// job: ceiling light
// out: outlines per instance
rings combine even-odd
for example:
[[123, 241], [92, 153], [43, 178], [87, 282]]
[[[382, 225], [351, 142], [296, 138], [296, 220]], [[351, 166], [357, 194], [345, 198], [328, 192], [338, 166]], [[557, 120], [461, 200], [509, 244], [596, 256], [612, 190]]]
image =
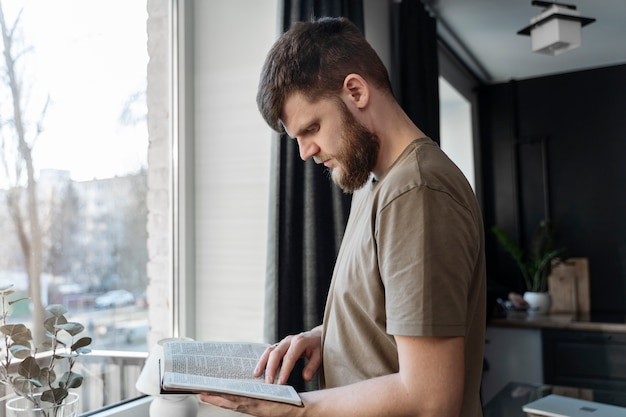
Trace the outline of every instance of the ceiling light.
[[544, 7], [544, 10], [538, 15], [532, 18], [529, 26], [517, 32], [520, 35], [527, 35], [531, 36], [532, 51], [550, 55], [557, 55], [569, 50], [573, 49], [581, 45], [581, 27], [596, 21], [595, 18], [581, 17], [575, 5], [570, 5], [561, 3], [542, 1], [532, 1], [532, 6], [537, 6]]

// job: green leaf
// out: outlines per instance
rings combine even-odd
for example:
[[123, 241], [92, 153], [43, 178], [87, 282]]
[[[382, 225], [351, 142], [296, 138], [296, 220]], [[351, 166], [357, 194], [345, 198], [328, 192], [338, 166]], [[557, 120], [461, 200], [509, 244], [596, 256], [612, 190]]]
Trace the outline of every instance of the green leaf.
[[67, 323], [67, 320], [63, 315], [58, 317], [57, 316], [53, 316], [48, 318], [44, 321], [44, 328], [51, 334], [50, 337], [53, 337], [53, 334], [55, 334], [57, 329], [54, 327], [57, 325], [63, 324]]
[[32, 335], [30, 330], [23, 324], [7, 324], [0, 327], [0, 332], [9, 337], [15, 342], [23, 342], [32, 340]]
[[85, 327], [81, 324], [77, 322], [69, 322], [62, 324], [58, 324], [54, 326], [55, 328], [64, 330], [70, 334], [70, 335], [75, 336], [83, 331], [84, 331]]
[[63, 388], [54, 388], [43, 392], [41, 396], [41, 400], [44, 401], [56, 404], [59, 404], [67, 397], [68, 393], [67, 389]]
[[56, 379], [56, 373], [48, 367], [45, 367], [41, 369], [41, 374], [40, 376], [41, 380], [46, 381], [50, 381], [50, 383], [54, 382]]
[[542, 220], [537, 227], [534, 232], [527, 252], [525, 254], [520, 246], [501, 229], [496, 226], [492, 226], [492, 231], [506, 251], [514, 258], [524, 278], [526, 285], [528, 291], [540, 292], [547, 291], [547, 283], [552, 259], [564, 252], [564, 249], [553, 250], [554, 242], [555, 228], [554, 223], [548, 220]]
[[20, 363], [18, 369], [18, 374], [28, 379], [39, 379], [41, 372], [41, 370], [35, 359], [31, 356], [29, 356]]
[[19, 343], [13, 343], [9, 348], [10, 351], [13, 356], [19, 359], [24, 359], [29, 356], [30, 356], [32, 351], [29, 343], [28, 345], [27, 345]]
[[6, 284], [8, 285], [4, 285], [0, 286], [0, 294], [5, 295], [6, 295], [9, 290], [15, 285], [11, 284]]
[[69, 376], [67, 372], [63, 375], [62, 379], [67, 381], [67, 388], [69, 389], [73, 388], [77, 388], [81, 386], [83, 382], [84, 377], [80, 374], [72, 372], [69, 372]]
[[31, 379], [24, 378], [20, 376], [16, 377], [11, 380], [11, 384], [14, 390], [18, 394], [22, 395], [31, 391], [31, 385], [32, 387]]
[[493, 226], [491, 230], [505, 250], [518, 262], [523, 261], [523, 251], [515, 241], [502, 229], [497, 226]]
[[92, 342], [92, 341], [91, 337], [82, 337], [71, 346], [71, 350], [74, 351], [78, 351], [82, 348], [89, 346]]
[[[34, 386], [38, 388], [40, 388], [44, 386], [44, 385], [40, 380], [32, 378], [26, 380]], [[43, 378], [42, 379], [43, 381]]]
[[59, 318], [61, 317], [68, 312], [67, 308], [64, 306], [60, 304], [53, 304], [46, 307], [46, 311], [47, 311], [54, 316]]

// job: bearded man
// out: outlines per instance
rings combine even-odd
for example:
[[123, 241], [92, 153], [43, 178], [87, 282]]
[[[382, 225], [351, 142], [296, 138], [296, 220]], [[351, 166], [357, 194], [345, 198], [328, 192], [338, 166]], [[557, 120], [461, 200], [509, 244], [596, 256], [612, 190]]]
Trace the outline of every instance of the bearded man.
[[261, 76], [257, 100], [261, 114], [272, 128], [297, 140], [302, 160], [312, 158], [327, 168], [334, 183], [353, 195], [350, 215], [336, 263], [322, 324], [312, 330], [289, 336], [267, 349], [257, 366], [256, 375], [264, 374], [268, 383], [285, 384], [299, 357], [307, 358], [302, 377], [309, 381], [319, 370], [321, 389], [302, 393], [303, 407], [234, 396], [202, 393], [202, 401], [257, 416], [354, 416], [361, 417], [400, 416], [481, 417], [480, 390], [485, 330], [485, 265], [483, 224], [476, 198], [464, 176], [432, 140], [410, 120], [393, 96], [386, 67], [356, 27], [345, 18], [326, 18], [313, 22], [296, 24], [277, 41], [268, 54]]

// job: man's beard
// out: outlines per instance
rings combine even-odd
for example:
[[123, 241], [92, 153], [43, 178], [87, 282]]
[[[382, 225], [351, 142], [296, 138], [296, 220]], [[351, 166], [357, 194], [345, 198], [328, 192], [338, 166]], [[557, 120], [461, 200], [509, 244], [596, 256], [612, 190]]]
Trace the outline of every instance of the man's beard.
[[341, 188], [347, 193], [351, 193], [359, 189], [365, 185], [369, 179], [370, 175], [376, 164], [380, 145], [378, 137], [359, 122], [342, 101], [339, 101], [339, 106], [342, 112], [344, 128], [341, 137], [342, 144], [337, 154], [333, 156], [339, 166], [333, 169], [329, 168], [331, 178], [335, 184]]

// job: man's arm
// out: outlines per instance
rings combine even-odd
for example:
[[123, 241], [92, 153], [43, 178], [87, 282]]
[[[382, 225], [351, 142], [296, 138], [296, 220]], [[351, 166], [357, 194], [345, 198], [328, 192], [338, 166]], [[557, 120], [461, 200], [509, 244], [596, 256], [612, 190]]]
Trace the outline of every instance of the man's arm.
[[287, 405], [233, 396], [200, 395], [202, 400], [219, 406], [261, 417], [292, 416], [340, 416], [344, 417], [417, 416], [458, 417], [461, 409], [464, 389], [464, 339], [460, 337], [442, 338], [434, 337], [396, 336], [400, 367], [399, 373], [379, 377], [342, 387], [301, 393], [304, 404], [301, 408]]

